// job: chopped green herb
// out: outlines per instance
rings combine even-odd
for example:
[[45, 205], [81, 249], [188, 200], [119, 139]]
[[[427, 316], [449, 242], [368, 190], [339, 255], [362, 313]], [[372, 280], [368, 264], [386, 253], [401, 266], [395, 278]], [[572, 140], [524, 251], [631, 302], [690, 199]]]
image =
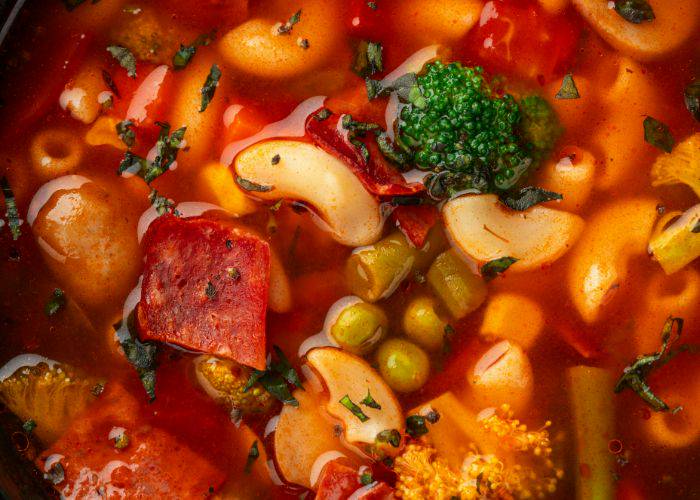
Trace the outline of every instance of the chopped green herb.
[[7, 178], [3, 176], [0, 180], [0, 184], [5, 202], [6, 211], [5, 214], [8, 220], [8, 225], [12, 235], [12, 239], [16, 241], [21, 236], [21, 232], [20, 228], [21, 222], [14, 195]]
[[691, 229], [691, 232], [694, 233], [700, 233], [700, 221], [699, 219]]
[[134, 145], [135, 141], [135, 133], [132, 127], [136, 124], [131, 120], [123, 120], [116, 124], [116, 131], [119, 137], [126, 146], [130, 148]]
[[205, 289], [205, 293], [208, 298], [211, 299], [215, 298], [217, 291], [215, 287], [211, 281], [208, 281], [207, 285]]
[[684, 95], [684, 99], [686, 107], [691, 114], [695, 120], [700, 121], [700, 80], [696, 80], [685, 88]]
[[675, 141], [667, 125], [648, 115], [643, 122], [644, 130], [644, 137], [646, 142], [668, 153], [672, 151]]
[[268, 185], [264, 185], [258, 184], [243, 178], [239, 176], [236, 176], [236, 183], [242, 188], [247, 191], [258, 192], [268, 192], [274, 189], [274, 186]]
[[367, 78], [365, 80], [366, 88], [369, 100], [386, 96], [395, 91], [402, 102], [412, 102], [410, 98], [413, 89], [413, 96], [415, 101], [415, 88], [419, 89], [417, 77], [415, 73], [408, 73], [398, 78], [391, 83], [385, 84], [380, 81]]
[[615, 0], [614, 5], [615, 11], [626, 20], [635, 24], [639, 24], [645, 21], [651, 21], [655, 19], [655, 16], [652, 8], [646, 0]]
[[105, 387], [105, 383], [101, 382], [98, 382], [93, 386], [91, 390], [91, 394], [96, 397], [100, 396], [103, 392]]
[[128, 49], [122, 46], [112, 45], [107, 47], [107, 51], [117, 60], [121, 67], [126, 69], [128, 76], [134, 78], [136, 77], [136, 59], [133, 53]]
[[114, 326], [118, 340], [126, 358], [129, 362], [136, 370], [139, 376], [143, 386], [151, 403], [155, 398], [156, 366], [157, 345], [150, 342], [142, 342], [139, 340], [135, 325], [135, 314], [133, 310], [125, 321], [121, 321]]
[[369, 418], [362, 410], [359, 406], [354, 403], [347, 394], [342, 397], [339, 401], [343, 406], [347, 408], [350, 412], [362, 422], [366, 422]]
[[399, 431], [395, 429], [388, 429], [380, 432], [376, 435], [375, 441], [379, 443], [387, 443], [396, 448], [399, 447], [401, 440], [401, 435]]
[[310, 43], [308, 39], [299, 37], [297, 40], [297, 45], [303, 49], [305, 50], [309, 48], [310, 47]]
[[374, 399], [371, 395], [369, 389], [368, 390], [367, 394], [364, 399], [360, 401], [360, 403], [366, 406], [374, 409], [381, 410], [381, 406]]
[[34, 429], [35, 429], [37, 425], [35, 421], [33, 419], [29, 419], [23, 423], [22, 427], [23, 429], [27, 434], [31, 434]]
[[245, 473], [248, 474], [251, 472], [253, 465], [260, 455], [258, 447], [258, 442], [256, 439], [251, 446], [248, 453], [244, 470]]
[[362, 78], [366, 78], [376, 73], [383, 71], [382, 52], [383, 49], [381, 44], [371, 41], [361, 40], [357, 47], [353, 67], [353, 71]]
[[201, 90], [201, 95], [202, 93], [200, 112], [204, 112], [213, 98], [221, 76], [221, 72], [217, 64], [213, 64], [205, 82]]
[[377, 9], [377, 3], [374, 1], [367, 1], [367, 5], [370, 9], [375, 10]]
[[550, 201], [564, 199], [561, 194], [545, 190], [538, 187], [529, 186], [523, 188], [516, 192], [506, 193], [501, 196], [502, 203], [514, 210], [523, 211], [528, 209], [537, 204]]
[[634, 362], [623, 370], [623, 374], [615, 386], [614, 393], [619, 393], [626, 389], [631, 389], [647, 404], [655, 411], [660, 412], [670, 411], [669, 406], [654, 393], [646, 381], [647, 377], [652, 370], [665, 364], [678, 354], [685, 351], [697, 352], [698, 346], [687, 344], [683, 344], [672, 350], [671, 346], [679, 339], [682, 332], [684, 322], [682, 318], [669, 317], [666, 321], [662, 330], [662, 344], [659, 352], [638, 356]]
[[113, 92], [116, 97], [120, 98], [121, 96], [117, 87], [113, 80], [112, 76], [111, 75], [108, 71], [103, 69], [101, 73], [102, 73], [103, 80], [109, 89]]
[[292, 30], [294, 25], [300, 21], [301, 15], [302, 10], [300, 9], [291, 16], [287, 22], [278, 26], [277, 30], [277, 34], [281, 35], [285, 35], [290, 34]]
[[50, 468], [48, 472], [44, 473], [44, 479], [45, 479], [55, 485], [59, 484], [65, 480], [65, 470], [60, 462], [55, 462]]
[[48, 316], [52, 316], [56, 314], [61, 309], [66, 306], [66, 300], [64, 292], [59, 288], [55, 288], [53, 291], [50, 299], [45, 306], [45, 314]]
[[271, 160], [271, 164], [274, 165], [280, 164], [279, 163], [281, 158], [279, 154], [275, 154], [272, 158]]
[[151, 188], [151, 192], [149, 194], [149, 200], [152, 206], [155, 208], [158, 215], [159, 216], [169, 213], [175, 216], [181, 216], [180, 212], [175, 208], [175, 203], [168, 198], [159, 194], [157, 190]]
[[302, 390], [304, 390], [299, 377], [297, 373], [279, 347], [273, 346], [274, 351], [278, 359], [277, 362], [270, 361], [265, 371], [254, 369], [251, 374], [242, 392], [247, 392], [256, 382], [260, 382], [264, 389], [281, 402], [293, 406], [299, 406], [298, 400], [293, 397], [289, 389], [288, 383], [293, 385]]
[[130, 440], [128, 436], [125, 432], [122, 432], [114, 438], [114, 447], [117, 449], [122, 449], [126, 448], [129, 444]]
[[148, 184], [156, 178], [169, 169], [169, 168], [175, 161], [180, 148], [183, 146], [184, 135], [186, 131], [186, 127], [182, 127], [170, 133], [170, 125], [165, 122], [155, 122], [161, 129], [158, 140], [156, 144], [156, 156], [149, 168], [144, 174], [144, 178]]
[[367, 468], [360, 476], [360, 483], [364, 486], [368, 485], [374, 482], [371, 470]]
[[318, 121], [323, 121], [330, 117], [332, 113], [329, 109], [324, 107], [325, 108], [322, 108], [317, 112], [313, 115], [313, 118]]
[[232, 240], [227, 239], [225, 242], [225, 244], [226, 248], [230, 250], [231, 249], [233, 248], [233, 244]]
[[412, 415], [406, 418], [406, 433], [412, 437], [415, 438], [419, 437], [428, 433], [428, 428], [426, 424], [427, 419], [421, 415]]
[[209, 45], [214, 38], [215, 34], [215, 30], [210, 33], [199, 35], [195, 41], [190, 45], [186, 45], [180, 44], [180, 48], [174, 55], [172, 60], [173, 66], [176, 70], [185, 68], [189, 63], [196, 52], [198, 47]]
[[580, 98], [580, 95], [575, 83], [575, 82], [571, 73], [569, 73], [564, 76], [561, 87], [555, 96], [556, 99], [576, 99]]
[[390, 161], [399, 165], [400, 166], [404, 166], [410, 162], [410, 156], [404, 152], [397, 150], [390, 141], [386, 132], [380, 132], [375, 135], [378, 148], [384, 157]]
[[240, 271], [235, 267], [228, 267], [227, 269], [227, 273], [230, 278], [235, 281], [239, 280], [241, 276]]
[[481, 274], [486, 281], [490, 281], [508, 269], [511, 265], [515, 263], [518, 259], [512, 257], [506, 256], [489, 261], [482, 266], [480, 270]]

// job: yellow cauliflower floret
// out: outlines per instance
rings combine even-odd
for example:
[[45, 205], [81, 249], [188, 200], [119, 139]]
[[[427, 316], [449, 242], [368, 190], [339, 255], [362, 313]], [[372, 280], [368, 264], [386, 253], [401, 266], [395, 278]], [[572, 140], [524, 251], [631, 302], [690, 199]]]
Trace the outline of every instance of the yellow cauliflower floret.
[[532, 431], [515, 419], [507, 404], [480, 419], [479, 423], [485, 434], [493, 435], [498, 440], [500, 456], [480, 454], [475, 444], [465, 458], [460, 472], [452, 470], [443, 459], [436, 455], [436, 451], [425, 444], [410, 444], [395, 461], [394, 469], [397, 474], [397, 497], [413, 500], [428, 498], [439, 500], [457, 498], [468, 500], [481, 498], [510, 499], [542, 498], [554, 492], [563, 472], [555, 467], [550, 457], [552, 450], [548, 432], [549, 422], [540, 430]]
[[196, 359], [197, 378], [204, 389], [210, 396], [227, 407], [230, 411], [238, 416], [265, 413], [271, 410], [276, 400], [257, 382], [247, 390], [245, 389], [253, 370], [230, 360], [219, 359], [211, 356], [202, 356]]
[[49, 445], [61, 436], [73, 419], [93, 401], [99, 393], [97, 379], [78, 376], [73, 368], [56, 363], [49, 366], [45, 361], [33, 366], [25, 366], [18, 369], [10, 376], [0, 382], [0, 401], [22, 421], [32, 420], [37, 424], [32, 432], [45, 444]]

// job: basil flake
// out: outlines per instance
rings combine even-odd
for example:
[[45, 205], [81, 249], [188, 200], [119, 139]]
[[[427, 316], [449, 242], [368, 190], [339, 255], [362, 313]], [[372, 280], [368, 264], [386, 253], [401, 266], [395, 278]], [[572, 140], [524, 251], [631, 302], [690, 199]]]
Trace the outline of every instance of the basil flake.
[[127, 173], [141, 176], [148, 184], [168, 170], [175, 161], [179, 150], [184, 144], [184, 135], [186, 131], [186, 127], [182, 127], [170, 133], [171, 128], [169, 124], [164, 122], [155, 122], [161, 129], [155, 148], [156, 150], [156, 156], [152, 162], [132, 153], [131, 151], [127, 151], [124, 158], [117, 169], [119, 174]]
[[662, 122], [648, 115], [643, 122], [644, 130], [644, 137], [646, 142], [668, 153], [672, 151], [675, 141], [668, 126]]
[[181, 216], [180, 212], [175, 208], [175, 203], [168, 198], [159, 194], [157, 190], [151, 188], [151, 192], [149, 194], [149, 201], [156, 210], [159, 217], [167, 213], [170, 213], [175, 216]]
[[213, 64], [205, 82], [201, 90], [201, 103], [200, 112], [204, 112], [213, 98], [221, 76], [221, 72], [217, 64]]
[[402, 102], [411, 102], [415, 101], [420, 104], [415, 88], [419, 90], [417, 82], [417, 77], [415, 73], [408, 73], [398, 78], [392, 82], [385, 85], [380, 81], [368, 78], [365, 80], [368, 99], [372, 100], [378, 97], [386, 96], [395, 91]]
[[246, 179], [236, 175], [236, 183], [242, 188], [247, 191], [258, 192], [268, 192], [274, 189], [274, 186], [270, 185], [262, 185]]
[[627, 21], [635, 24], [639, 24], [646, 21], [651, 21], [656, 18], [652, 8], [646, 0], [615, 0], [614, 4], [614, 8], [617, 13]]
[[128, 76], [134, 78], [136, 77], [136, 59], [133, 53], [128, 49], [122, 46], [115, 45], [107, 46], [107, 51], [117, 60], [121, 67], [126, 69]]
[[695, 120], [700, 121], [700, 80], [696, 80], [685, 88], [684, 95], [684, 99], [686, 107], [691, 114]]
[[412, 415], [406, 418], [406, 433], [415, 438], [419, 437], [428, 433], [428, 430], [425, 417], [421, 415]]
[[319, 111], [312, 115], [314, 119], [320, 122], [325, 120], [330, 117], [332, 113], [329, 109], [324, 107], [319, 110]]
[[481, 267], [480, 271], [485, 280], [489, 281], [493, 279], [499, 275], [507, 270], [511, 265], [515, 263], [518, 259], [511, 257], [507, 256], [492, 260], [486, 263]]
[[141, 342], [138, 337], [135, 326], [135, 313], [133, 310], [128, 316], [125, 321], [121, 321], [114, 326], [118, 340], [126, 358], [135, 369], [148, 396], [150, 402], [155, 400], [156, 365], [157, 345], [150, 342]]
[[[626, 389], [632, 390], [648, 405], [655, 411], [660, 412], [670, 411], [670, 407], [654, 393], [648, 384], [646, 378], [652, 370], [667, 363], [676, 355], [683, 351], [698, 352], [698, 346], [688, 344], [684, 344], [675, 349], [671, 349], [672, 344], [680, 338], [684, 322], [682, 318], [669, 317], [666, 321], [662, 330], [662, 344], [659, 352], [638, 356], [635, 362], [625, 368], [614, 389], [614, 393], [619, 393]], [[678, 411], [679, 407], [672, 411]]]
[[401, 435], [399, 431], [395, 429], [388, 429], [378, 433], [374, 440], [378, 443], [387, 443], [396, 448], [400, 446], [401, 439]]
[[288, 383], [292, 384], [298, 388], [304, 390], [299, 377], [296, 371], [291, 365], [279, 347], [273, 346], [274, 351], [278, 359], [275, 363], [271, 359], [266, 370], [252, 370], [251, 374], [243, 389], [243, 392], [250, 390], [256, 382], [259, 382], [267, 392], [284, 404], [295, 406], [299, 406], [298, 400], [292, 396], [289, 388]]
[[382, 53], [383, 49], [381, 44], [371, 41], [361, 40], [357, 47], [353, 67], [353, 71], [362, 78], [366, 78], [376, 73], [383, 71]]
[[174, 55], [172, 61], [174, 69], [179, 70], [185, 68], [189, 63], [196, 52], [198, 47], [209, 45], [213, 40], [215, 35], [215, 31], [198, 36], [196, 40], [190, 45], [186, 45], [180, 44], [180, 48]]
[[12, 235], [12, 239], [16, 241], [21, 235], [21, 230], [20, 228], [21, 222], [14, 195], [7, 178], [3, 176], [0, 180], [0, 184], [5, 202], [6, 212], [5, 214], [8, 220], [8, 225]]
[[343, 406], [347, 408], [350, 412], [362, 422], [366, 422], [369, 418], [362, 410], [359, 406], [354, 403], [347, 394], [342, 397], [339, 401]]
[[505, 205], [514, 210], [523, 211], [528, 209], [537, 204], [550, 201], [563, 199], [562, 195], [556, 192], [548, 191], [538, 187], [529, 186], [523, 188], [516, 192], [503, 194], [500, 199]]
[[381, 407], [379, 403], [377, 403], [371, 395], [369, 389], [368, 390], [367, 394], [364, 399], [360, 401], [360, 403], [366, 406], [374, 409], [381, 410]]
[[23, 430], [28, 434], [31, 434], [34, 429], [35, 429], [37, 425], [35, 421], [32, 419], [27, 419], [22, 425]]
[[571, 73], [567, 73], [563, 78], [561, 87], [555, 96], [556, 99], [576, 99], [580, 98], [580, 95], [575, 83], [575, 82]]
[[132, 127], [136, 125], [132, 120], [123, 120], [116, 124], [115, 128], [117, 133], [119, 137], [125, 145], [129, 148], [133, 146], [135, 142], [135, 133]]
[[302, 10], [300, 9], [291, 16], [287, 22], [281, 25], [277, 29], [277, 34], [281, 35], [285, 35], [290, 34], [292, 30], [294, 25], [300, 21], [301, 15]]
[[66, 300], [64, 292], [59, 288], [55, 288], [53, 291], [50, 299], [45, 306], [45, 314], [48, 316], [53, 316], [61, 309], [66, 306]]
[[374, 481], [371, 470], [367, 470], [361, 474], [359, 479], [361, 484], [364, 486], [368, 485], [374, 482]]
[[254, 462], [258, 459], [260, 455], [258, 447], [258, 442], [256, 439], [251, 446], [248, 453], [244, 470], [245, 473], [248, 474], [251, 472]]

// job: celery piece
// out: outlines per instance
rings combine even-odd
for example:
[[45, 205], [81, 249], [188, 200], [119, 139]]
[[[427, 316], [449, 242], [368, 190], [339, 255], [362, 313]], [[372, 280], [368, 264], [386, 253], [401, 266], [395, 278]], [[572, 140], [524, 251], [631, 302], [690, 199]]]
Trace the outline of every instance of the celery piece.
[[609, 441], [615, 437], [615, 415], [613, 394], [614, 380], [610, 373], [604, 369], [586, 366], [577, 366], [568, 369], [566, 374], [572, 415], [577, 453], [576, 484], [577, 498], [581, 500], [611, 500], [615, 498], [614, 469], [614, 457], [608, 448]]

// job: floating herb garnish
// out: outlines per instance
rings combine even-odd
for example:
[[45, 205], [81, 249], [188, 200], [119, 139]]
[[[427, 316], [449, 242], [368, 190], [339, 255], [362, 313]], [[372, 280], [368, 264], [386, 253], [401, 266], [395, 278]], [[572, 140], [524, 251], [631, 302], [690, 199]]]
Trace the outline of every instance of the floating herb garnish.
[[213, 98], [221, 76], [221, 72], [217, 64], [213, 64], [205, 82], [201, 90], [201, 103], [200, 112], [204, 112]]
[[277, 30], [277, 34], [281, 35], [285, 35], [290, 34], [292, 30], [294, 25], [300, 21], [302, 11], [300, 9], [291, 16], [287, 22], [278, 26]]
[[267, 368], [263, 371], [255, 369], [252, 372], [242, 392], [247, 392], [256, 382], [260, 382], [264, 389], [281, 402], [293, 406], [299, 406], [298, 400], [292, 396], [289, 388], [288, 383], [304, 391], [298, 374], [279, 347], [273, 346], [274, 351], [278, 360], [276, 362], [270, 361]]
[[127, 72], [128, 76], [134, 78], [136, 77], [136, 59], [133, 53], [128, 49], [122, 46], [115, 45], [107, 46], [107, 50]]
[[383, 71], [382, 52], [383, 49], [381, 44], [370, 41], [364, 40], [360, 41], [356, 50], [355, 58], [353, 66], [353, 71], [358, 75], [364, 78], [371, 76], [375, 73]]
[[508, 256], [495, 259], [488, 262], [483, 265], [480, 270], [481, 274], [486, 281], [490, 281], [508, 269], [511, 265], [515, 263], [518, 259]]
[[401, 435], [399, 431], [395, 429], [388, 429], [378, 433], [375, 439], [376, 443], [387, 443], [396, 448], [399, 447], [401, 440]]
[[47, 316], [52, 316], [59, 312], [59, 310], [65, 307], [66, 301], [65, 295], [63, 291], [59, 288], [55, 288], [52, 293], [50, 300], [46, 304], [44, 309]]
[[157, 345], [153, 343], [140, 341], [136, 332], [135, 325], [135, 313], [133, 310], [124, 321], [121, 321], [114, 326], [118, 340], [123, 350], [125, 357], [136, 370], [139, 376], [143, 386], [151, 402], [155, 399], [156, 363]]
[[691, 114], [695, 120], [700, 121], [700, 80], [696, 80], [685, 88], [684, 95], [684, 99], [686, 107]]
[[556, 99], [576, 99], [580, 98], [580, 95], [575, 83], [575, 82], [571, 73], [569, 73], [564, 76], [561, 87], [555, 96]]
[[644, 130], [644, 137], [646, 142], [668, 153], [672, 151], [675, 141], [667, 125], [648, 115], [643, 122]]
[[374, 409], [381, 410], [381, 407], [379, 403], [377, 403], [371, 395], [369, 390], [368, 388], [367, 394], [364, 399], [360, 401], [360, 404], [362, 404], [366, 406]]
[[0, 180], [0, 184], [5, 202], [6, 212], [5, 214], [8, 220], [8, 225], [12, 235], [12, 239], [16, 241], [21, 236], [21, 232], [20, 228], [21, 222], [14, 195], [7, 178], [3, 176]]
[[175, 203], [168, 198], [159, 194], [157, 190], [151, 188], [151, 192], [149, 194], [149, 200], [151, 204], [156, 210], [157, 214], [160, 216], [169, 213], [175, 216], [180, 216], [180, 212], [175, 208]]
[[406, 418], [406, 433], [412, 437], [415, 438], [419, 437], [428, 433], [428, 428], [426, 422], [428, 421], [425, 416], [419, 415], [412, 415]]
[[267, 185], [261, 185], [236, 175], [236, 183], [242, 188], [247, 191], [258, 192], [267, 192], [272, 190], [275, 186]]
[[524, 211], [537, 204], [550, 201], [564, 199], [561, 194], [545, 190], [538, 187], [529, 186], [523, 188], [516, 192], [503, 194], [500, 199], [503, 203], [510, 208], [517, 211]]
[[177, 70], [185, 68], [189, 63], [196, 52], [198, 47], [209, 45], [214, 38], [215, 34], [215, 31], [198, 36], [196, 40], [190, 45], [186, 45], [180, 44], [180, 48], [175, 54], [172, 59], [173, 67]]
[[116, 124], [116, 130], [117, 134], [122, 141], [126, 146], [130, 148], [134, 145], [135, 141], [135, 133], [132, 127], [136, 124], [131, 120], [123, 120]]
[[22, 425], [23, 430], [28, 434], [31, 434], [34, 429], [35, 429], [37, 425], [35, 421], [32, 419], [27, 419]]
[[369, 418], [362, 410], [359, 406], [354, 403], [347, 394], [341, 398], [339, 402], [346, 408], [356, 417], [362, 422], [366, 422]]
[[245, 473], [248, 474], [251, 472], [254, 462], [259, 458], [260, 454], [258, 447], [258, 442], [256, 439], [251, 446], [248, 453], [244, 470]]
[[617, 13], [626, 20], [632, 23], [637, 24], [647, 21], [651, 21], [655, 19], [655, 16], [652, 8], [646, 0], [614, 0], [614, 8]]

